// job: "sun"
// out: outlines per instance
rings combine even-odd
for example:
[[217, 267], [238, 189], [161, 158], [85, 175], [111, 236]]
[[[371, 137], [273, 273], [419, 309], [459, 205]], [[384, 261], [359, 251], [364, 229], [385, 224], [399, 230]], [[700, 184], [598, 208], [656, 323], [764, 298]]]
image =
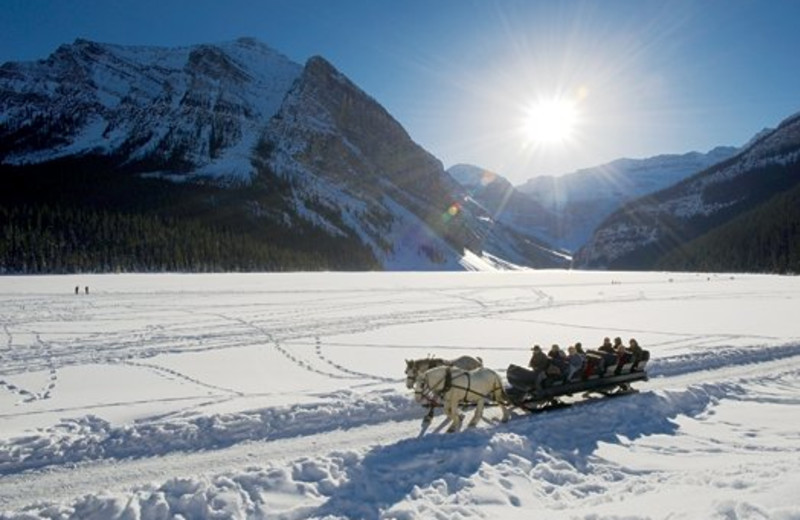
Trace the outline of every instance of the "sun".
[[555, 97], [547, 99], [539, 99], [529, 105], [525, 111], [522, 129], [522, 133], [527, 144], [536, 145], [554, 145], [565, 144], [573, 139], [575, 131], [579, 118], [577, 103], [569, 99]]

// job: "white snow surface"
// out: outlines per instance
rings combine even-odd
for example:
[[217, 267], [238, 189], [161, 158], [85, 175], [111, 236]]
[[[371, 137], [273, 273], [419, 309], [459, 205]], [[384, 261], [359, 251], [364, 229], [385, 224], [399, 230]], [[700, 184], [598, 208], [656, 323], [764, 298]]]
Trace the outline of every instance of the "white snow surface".
[[[584, 519], [800, 519], [800, 323], [797, 319], [800, 277], [527, 270], [514, 272], [81, 275], [0, 278], [0, 518], [5, 519], [239, 519], [579, 518]], [[428, 428], [403, 381], [404, 359], [475, 354], [504, 377], [508, 363], [527, 364], [531, 344], [583, 342], [588, 348], [616, 335], [637, 338], [651, 353], [649, 381], [636, 384], [639, 393], [616, 398], [572, 399], [573, 406], [533, 415], [515, 409], [511, 422], [500, 425], [498, 408], [490, 407], [479, 426], [450, 435], [440, 410]], [[474, 268], [490, 268], [490, 259], [466, 258]]]

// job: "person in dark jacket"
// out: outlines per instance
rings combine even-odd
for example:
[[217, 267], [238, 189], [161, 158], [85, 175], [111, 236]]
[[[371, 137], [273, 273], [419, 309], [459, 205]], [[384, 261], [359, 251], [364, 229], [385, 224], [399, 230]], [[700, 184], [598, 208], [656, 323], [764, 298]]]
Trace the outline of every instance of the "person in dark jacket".
[[606, 337], [600, 347], [598, 347], [597, 352], [601, 355], [603, 362], [599, 370], [601, 374], [605, 372], [605, 368], [608, 367], [615, 366], [617, 362], [617, 354], [615, 349], [611, 342], [610, 338]]
[[637, 340], [633, 338], [629, 339], [629, 344], [627, 348], [628, 353], [631, 355], [633, 364], [632, 366], [632, 370], [636, 368], [637, 365], [643, 356], [643, 349], [639, 345]]
[[534, 380], [535, 386], [537, 390], [541, 389], [541, 382], [545, 379], [547, 370], [550, 363], [548, 356], [544, 354], [539, 345], [534, 345], [531, 359], [528, 366], [533, 370]]
[[597, 350], [604, 353], [614, 354], [615, 353], [614, 348], [609, 337], [605, 337], [603, 343]]
[[[553, 344], [548, 354], [551, 363], [549, 373], [559, 376], [565, 376], [567, 373], [568, 363], [565, 355], [557, 344]], [[559, 369], [557, 374], [554, 368]]]

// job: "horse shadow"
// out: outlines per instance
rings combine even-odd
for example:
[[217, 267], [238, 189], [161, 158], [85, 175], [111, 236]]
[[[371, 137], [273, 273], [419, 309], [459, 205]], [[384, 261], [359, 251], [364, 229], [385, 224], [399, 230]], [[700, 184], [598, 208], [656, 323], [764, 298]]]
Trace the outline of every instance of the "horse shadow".
[[[679, 425], [673, 420], [679, 415], [697, 416], [705, 412], [717, 397], [701, 391], [682, 392], [680, 396], [647, 392], [598, 402], [583, 402], [567, 408], [530, 415], [517, 413], [511, 422], [492, 427], [468, 429], [454, 435], [429, 434], [374, 448], [368, 452], [361, 462], [348, 468], [348, 481], [330, 492], [328, 500], [318, 507], [311, 516], [375, 519], [394, 505], [428, 486], [445, 486], [450, 496], [469, 484], [470, 477], [476, 474], [484, 463], [492, 465], [513, 459], [527, 459], [532, 467], [556, 459], [569, 463], [576, 471], [585, 474], [591, 472], [591, 460], [601, 443], [619, 444], [645, 436], [659, 434], [675, 434]], [[446, 421], [435, 430], [440, 431]]]

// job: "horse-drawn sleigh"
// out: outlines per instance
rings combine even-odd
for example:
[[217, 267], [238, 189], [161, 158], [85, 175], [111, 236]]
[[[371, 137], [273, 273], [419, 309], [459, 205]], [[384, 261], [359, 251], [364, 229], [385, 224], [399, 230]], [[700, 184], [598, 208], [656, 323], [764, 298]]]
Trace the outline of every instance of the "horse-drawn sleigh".
[[544, 377], [533, 370], [513, 364], [509, 365], [506, 371], [507, 386], [503, 384], [502, 379], [494, 370], [484, 367], [480, 358], [465, 356], [452, 360], [431, 357], [406, 361], [406, 386], [415, 391], [415, 399], [430, 410], [422, 421], [431, 421], [436, 407], [442, 406], [451, 423], [450, 432], [457, 431], [461, 424], [460, 406], [467, 404], [477, 406], [469, 426], [475, 426], [481, 420], [485, 403], [495, 404], [501, 407], [503, 423], [510, 417], [509, 408], [518, 408], [530, 412], [541, 411], [549, 408], [568, 405], [561, 399], [576, 395], [586, 397], [594, 393], [606, 396], [622, 395], [633, 392], [631, 383], [647, 380], [646, 366], [650, 355], [646, 350], [641, 357], [622, 359], [613, 363], [587, 364], [584, 369], [568, 375], [549, 374]]

